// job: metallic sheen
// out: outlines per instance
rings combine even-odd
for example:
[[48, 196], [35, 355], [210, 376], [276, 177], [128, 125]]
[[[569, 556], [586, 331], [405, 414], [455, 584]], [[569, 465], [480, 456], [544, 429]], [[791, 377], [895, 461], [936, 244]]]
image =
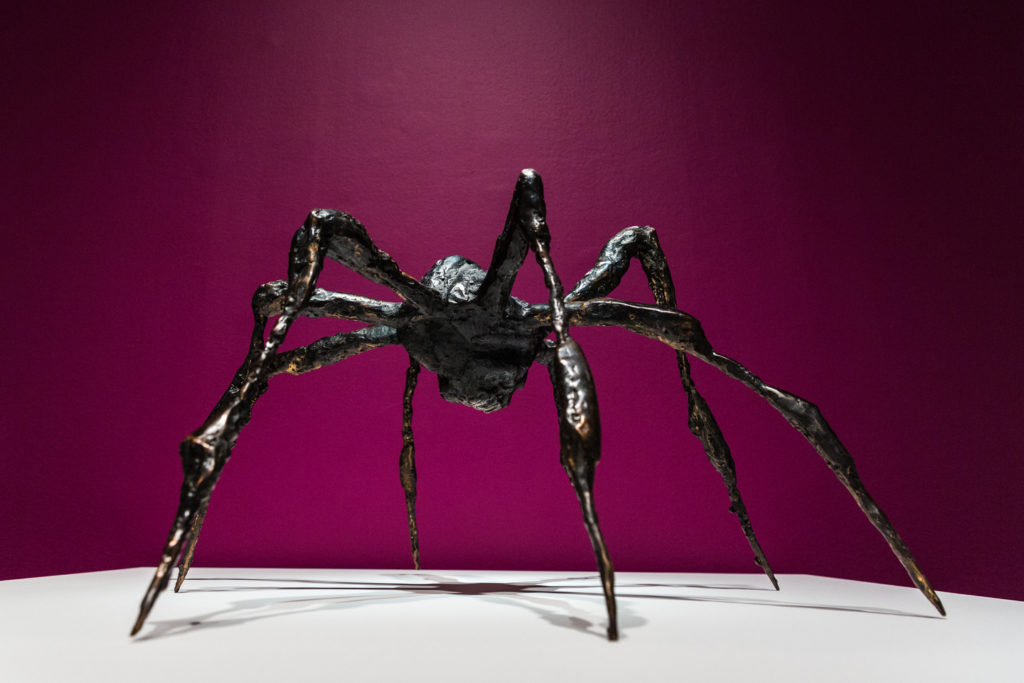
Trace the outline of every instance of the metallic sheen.
[[[331, 210], [313, 210], [292, 239], [287, 280], [268, 283], [257, 288], [252, 300], [254, 326], [247, 356], [210, 416], [180, 446], [184, 475], [179, 504], [153, 580], [145, 594], [131, 635], [137, 634], [169, 579], [171, 566], [178, 561], [177, 592], [188, 574], [213, 490], [254, 405], [275, 375], [305, 373], [385, 345], [403, 345], [410, 358], [403, 399], [402, 448], [399, 459], [400, 480], [405, 493], [413, 564], [421, 567], [415, 510], [416, 478], [412, 401], [421, 366], [437, 374], [442, 398], [489, 413], [506, 407], [535, 362], [547, 367], [552, 382], [559, 429], [561, 462], [578, 499], [599, 569], [608, 615], [608, 639], [618, 639], [613, 565], [598, 524], [593, 491], [595, 467], [601, 455], [599, 413], [593, 378], [582, 350], [569, 333], [571, 326], [617, 326], [663, 342], [676, 350], [678, 368], [689, 408], [688, 425], [726, 486], [731, 505], [759, 565], [777, 590], [779, 585], [757, 538], [739, 490], [733, 457], [708, 405], [691, 378], [687, 354], [713, 366], [760, 395], [809, 441], [888, 543], [916, 585], [943, 616], [944, 607], [893, 526], [863, 486], [852, 459], [814, 404], [767, 384], [736, 361], [714, 352], [696, 319], [676, 309], [675, 289], [655, 231], [649, 227], [628, 227], [607, 243], [594, 266], [567, 295], [553, 266], [541, 177], [530, 168], [520, 173], [506, 220], [487, 270], [460, 255], [438, 261], [420, 281], [401, 271], [393, 259], [374, 244], [364, 227], [348, 214]], [[315, 288], [326, 257], [395, 292], [403, 301], [387, 302]], [[340, 318], [368, 323], [354, 332], [336, 334], [286, 352], [277, 351], [298, 316]], [[550, 298], [546, 304], [529, 304], [511, 296], [514, 279], [531, 250], [542, 270]], [[635, 259], [640, 262], [655, 300], [653, 305], [607, 299]], [[265, 339], [266, 324], [275, 315], [276, 321]]]

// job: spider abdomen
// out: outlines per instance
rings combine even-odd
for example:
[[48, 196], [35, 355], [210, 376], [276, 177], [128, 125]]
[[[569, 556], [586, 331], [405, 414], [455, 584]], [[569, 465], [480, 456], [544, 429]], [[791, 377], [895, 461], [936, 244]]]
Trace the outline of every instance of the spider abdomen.
[[440, 392], [445, 400], [489, 413], [508, 406], [514, 392], [524, 385], [528, 371], [537, 355], [546, 333], [544, 328], [527, 321], [493, 316], [472, 305], [464, 306], [452, 304], [451, 309], [441, 314], [419, 317], [398, 329], [400, 342], [417, 362], [438, 375]]

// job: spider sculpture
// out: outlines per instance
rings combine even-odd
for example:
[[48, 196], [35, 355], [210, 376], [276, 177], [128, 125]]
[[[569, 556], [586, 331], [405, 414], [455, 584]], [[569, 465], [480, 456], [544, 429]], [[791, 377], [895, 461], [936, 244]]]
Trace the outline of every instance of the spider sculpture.
[[[653, 228], [628, 227], [607, 243], [594, 266], [567, 295], [551, 262], [541, 178], [534, 170], [524, 170], [518, 178], [509, 212], [487, 270], [458, 255], [442, 259], [419, 281], [401, 271], [396, 262], [373, 243], [364, 227], [347, 213], [315, 209], [292, 239], [287, 280], [260, 285], [252, 300], [255, 324], [247, 357], [206, 421], [180, 444], [184, 473], [179, 506], [154, 577], [144, 597], [131, 635], [138, 633], [154, 603], [169, 581], [171, 566], [178, 560], [177, 592], [188, 573], [212, 492], [257, 399], [266, 391], [270, 378], [283, 373], [302, 374], [384, 345], [403, 345], [410, 357], [403, 402], [403, 445], [399, 460], [400, 480], [404, 488], [414, 566], [420, 567], [415, 509], [416, 475], [411, 424], [413, 395], [421, 365], [437, 374], [442, 398], [489, 413], [506, 407], [534, 362], [547, 366], [553, 386], [559, 425], [561, 462], [581, 505], [584, 521], [598, 564], [608, 615], [608, 639], [618, 639], [612, 565], [598, 523], [593, 494], [594, 470], [600, 456], [600, 424], [593, 380], [582, 350], [570, 335], [570, 326], [618, 326], [661, 341], [675, 349], [682, 385], [689, 404], [689, 426], [726, 485], [732, 507], [760, 566], [777, 590], [778, 584], [755, 534], [737, 486], [733, 457], [706, 403], [691, 380], [687, 354], [704, 361], [750, 388], [775, 408], [810, 442], [882, 535], [918, 587], [942, 615], [943, 606], [898, 533], [862, 485], [851, 457], [814, 404], [768, 385], [736, 361], [714, 352], [696, 319], [676, 309], [676, 297], [669, 270]], [[404, 301], [387, 302], [315, 288], [326, 256], [364, 276], [391, 289]], [[369, 323], [363, 329], [331, 336], [286, 352], [277, 352], [291, 325], [300, 316], [341, 318]], [[511, 296], [513, 280], [531, 250], [542, 268], [549, 295], [548, 304], [529, 304]], [[640, 261], [657, 305], [649, 305], [606, 298], [616, 287], [634, 258]], [[271, 316], [279, 316], [265, 340], [264, 331]]]

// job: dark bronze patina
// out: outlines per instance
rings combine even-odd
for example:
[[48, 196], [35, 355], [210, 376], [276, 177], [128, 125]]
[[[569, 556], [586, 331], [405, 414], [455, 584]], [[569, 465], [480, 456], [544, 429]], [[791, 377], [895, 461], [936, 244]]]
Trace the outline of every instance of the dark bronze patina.
[[[618, 639], [613, 567], [599, 527], [593, 496], [594, 470], [600, 456], [600, 422], [593, 380], [582, 350], [569, 334], [570, 326], [619, 326], [674, 347], [689, 410], [689, 426], [727, 487], [732, 507], [760, 566], [777, 590], [779, 585], [755, 534], [739, 491], [732, 455], [708, 406], [691, 379], [687, 353], [715, 367], [759, 394], [809, 441], [885, 539], [918, 588], [942, 615], [944, 607], [891, 523], [864, 488], [851, 457], [814, 404], [766, 384], [738, 362], [714, 352], [696, 319], [676, 309], [675, 289], [653, 228], [628, 227], [606, 244], [595, 265], [567, 295], [551, 262], [541, 178], [527, 169], [520, 176], [488, 270], [458, 255], [437, 262], [419, 282], [399, 269], [395, 261], [372, 242], [363, 226], [346, 213], [315, 209], [292, 239], [287, 280], [260, 285], [252, 300], [255, 323], [247, 357], [211, 414], [180, 446], [184, 475], [179, 506], [156, 573], [143, 599], [132, 636], [140, 630], [155, 601], [167, 585], [171, 566], [178, 561], [177, 592], [189, 571], [212, 491], [243, 427], [249, 422], [253, 405], [275, 375], [305, 373], [383, 345], [403, 345], [410, 357], [403, 402], [403, 445], [398, 465], [406, 500], [413, 562], [419, 568], [419, 548], [415, 513], [416, 479], [412, 425], [412, 399], [421, 366], [437, 374], [443, 399], [489, 412], [505, 408], [535, 362], [547, 366], [553, 384], [561, 447], [561, 462], [577, 495], [599, 568], [609, 618], [608, 639]], [[325, 256], [398, 293], [403, 302], [387, 302], [315, 288]], [[291, 325], [299, 316], [340, 318], [368, 323], [364, 328], [327, 337], [294, 350], [277, 353]], [[550, 296], [548, 304], [529, 304], [511, 296], [513, 280], [531, 250], [540, 264]], [[606, 298], [620, 282], [633, 258], [639, 260], [657, 304], [649, 305]], [[265, 340], [266, 323], [279, 316]]]

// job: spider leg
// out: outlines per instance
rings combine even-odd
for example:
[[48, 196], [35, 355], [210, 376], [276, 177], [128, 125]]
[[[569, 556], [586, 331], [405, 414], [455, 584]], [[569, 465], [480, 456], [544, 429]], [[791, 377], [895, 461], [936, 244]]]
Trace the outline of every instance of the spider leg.
[[[158, 596], [167, 586], [170, 569], [176, 558], [182, 557], [176, 589], [180, 587], [190, 567], [202, 522], [209, 504], [212, 492], [242, 428], [248, 423], [254, 403], [266, 390], [268, 378], [281, 374], [303, 374], [369, 350], [398, 342], [396, 330], [380, 325], [323, 338], [311, 344], [272, 356], [264, 365], [264, 377], [260, 387], [239, 399], [238, 386], [231, 386], [225, 394], [235, 397], [228, 401], [222, 399], [205, 423], [183, 441], [180, 448], [184, 472], [179, 505], [159, 565], [142, 601], [139, 614], [130, 634], [135, 635], [141, 628]], [[248, 375], [241, 370], [236, 377]]]
[[[539, 357], [548, 361], [558, 415], [561, 463], [568, 476], [582, 508], [585, 525], [598, 563], [609, 620], [607, 632], [609, 640], [618, 640], [617, 613], [614, 591], [614, 569], [598, 521], [594, 500], [593, 489], [595, 467], [600, 457], [600, 421], [595, 389], [589, 366], [579, 345], [569, 334], [561, 282], [554, 268], [550, 253], [550, 234], [546, 221], [546, 212], [541, 178], [535, 171], [528, 169], [520, 173], [503, 237], [514, 228], [535, 255], [543, 272], [549, 295], [550, 321], [555, 337], [548, 350]], [[512, 285], [498, 280], [499, 286]]]
[[419, 548], [415, 508], [417, 492], [417, 483], [415, 463], [415, 448], [412, 428], [413, 396], [417, 383], [420, 370], [420, 364], [410, 357], [410, 364], [406, 374], [406, 380], [403, 401], [403, 445], [399, 460], [400, 480], [405, 493], [412, 555], [415, 569], [420, 570]]
[[[361, 321], [371, 323], [386, 323], [395, 324], [407, 317], [400, 302], [386, 302], [361, 296], [334, 292], [316, 288], [300, 311], [303, 317], [327, 317]], [[287, 301], [288, 282], [284, 281], [275, 281], [259, 286], [251, 299], [254, 318], [254, 326], [247, 358], [211, 414], [225, 410], [236, 396], [247, 373], [251, 362], [261, 350], [266, 323], [269, 318], [281, 314]], [[209, 504], [209, 496], [202, 501], [189, 527], [184, 545], [185, 549], [179, 557], [177, 578], [174, 588], [175, 593], [179, 591], [191, 566], [195, 550]]]
[[[303, 317], [327, 317], [361, 321], [371, 323], [385, 323], [396, 324], [405, 317], [400, 302], [386, 302], [356, 295], [333, 292], [317, 288], [300, 312]], [[259, 286], [253, 296], [254, 327], [248, 356], [229, 387], [211, 414], [224, 410], [236, 395], [248, 371], [249, 364], [262, 347], [264, 330], [268, 319], [283, 312], [287, 298], [286, 294], [288, 283], [284, 281], [275, 281]], [[180, 554], [174, 592], [179, 591], [192, 564], [196, 547], [209, 504], [210, 498], [206, 497], [202, 502], [189, 527], [184, 545], [185, 550]], [[298, 349], [288, 357], [296, 359]], [[279, 356], [274, 358], [276, 363], [282, 363]], [[305, 354], [312, 350], [307, 346]]]
[[614, 568], [599, 526], [593, 491], [595, 467], [600, 457], [600, 421], [595, 389], [591, 372], [579, 346], [573, 339], [567, 338], [565, 342], [552, 348], [553, 353], [546, 356], [554, 391], [559, 427], [561, 465], [568, 476], [581, 506], [585, 524], [598, 564], [609, 621], [607, 632], [609, 640], [618, 640], [617, 611], [614, 593]]
[[[654, 229], [648, 226], [627, 228], [616, 235], [603, 248], [595, 264], [565, 297], [567, 303], [607, 296], [618, 286], [634, 258], [640, 262], [655, 300], [660, 306], [676, 309], [676, 294], [667, 262]], [[735, 463], [728, 445], [705, 399], [699, 392], [691, 377], [689, 363], [685, 352], [676, 350], [677, 363], [688, 406], [688, 428], [701, 442], [707, 457], [726, 485], [730, 501], [730, 511], [736, 514], [744, 534], [754, 554], [754, 562], [763, 569], [775, 589], [779, 589], [778, 582], [754, 531], [747, 509], [739, 491]]]
[[[315, 343], [296, 353], [283, 354], [287, 362], [274, 357], [292, 324], [314, 298], [316, 281], [327, 255], [368, 278], [390, 287], [414, 306], [428, 308], [436, 303], [436, 295], [399, 269], [396, 263], [373, 243], [363, 226], [348, 214], [326, 210], [317, 210], [310, 213], [302, 227], [294, 235], [289, 253], [288, 281], [275, 297], [261, 288], [254, 298], [255, 323], [249, 353], [228, 389], [204, 423], [181, 443], [180, 450], [185, 474], [178, 509], [155, 575], [143, 599], [132, 635], [138, 632], [158, 595], [167, 585], [170, 567], [181, 554], [186, 540], [188, 546], [181, 565], [182, 578], [188, 569], [201, 526], [196, 516], [208, 505], [209, 498], [242, 428], [250, 421], [253, 403], [266, 391], [269, 378], [275, 371], [298, 372], [305, 365], [319, 367], [333, 357], [329, 342], [319, 346]], [[265, 308], [275, 308], [278, 318], [264, 342], [263, 335], [267, 319]], [[358, 306], [358, 302], [334, 298], [336, 303]]]
[[753, 390], [779, 412], [814, 448], [853, 498], [875, 528], [880, 532], [915, 584], [941, 615], [946, 615], [942, 603], [893, 525], [863, 485], [852, 457], [815, 405], [784, 390], [768, 385], [738, 362], [715, 352], [706, 338], [698, 321], [686, 313], [659, 307], [607, 299], [598, 299], [569, 305], [567, 315], [573, 325], [618, 326], [663, 342], [678, 350], [691, 354]]
[[439, 295], [411, 276], [403, 272], [392, 258], [376, 246], [370, 238], [364, 226], [351, 216], [339, 211], [319, 209], [312, 212], [304, 225], [296, 235], [296, 240], [305, 230], [310, 234], [309, 242], [315, 242], [318, 249], [324, 248], [324, 255], [348, 267], [369, 280], [386, 286], [420, 310], [434, 310], [444, 306]]
[[[503, 230], [496, 242], [490, 265], [476, 295], [478, 303], [484, 307], [499, 312], [504, 311], [510, 297], [516, 275], [524, 262], [531, 245], [530, 236], [524, 232], [520, 223], [520, 209], [528, 184], [523, 182], [524, 171], [517, 183]], [[543, 196], [539, 197], [542, 212], [543, 210]], [[539, 181], [539, 176], [532, 172], [533, 176]]]
[[[392, 328], [381, 325], [362, 329], [351, 333], [345, 333], [323, 338], [313, 343], [272, 357], [268, 376], [272, 377], [282, 373], [301, 374], [338, 362], [358, 353], [385, 345], [398, 343], [396, 334]], [[179, 557], [178, 574], [174, 590], [178, 592], [191, 566], [202, 525], [209, 505], [211, 491], [202, 500], [187, 534], [184, 551]], [[232, 385], [225, 394], [226, 398], [236, 394], [236, 384], [243, 375], [247, 365], [243, 364]], [[222, 398], [220, 405], [226, 401]]]
[[175, 593], [179, 592], [191, 567], [202, 526], [205, 520], [211, 497], [208, 495], [202, 500], [189, 528], [183, 544], [184, 548], [179, 557], [177, 568], [177, 578], [173, 589]]
[[[356, 295], [334, 292], [317, 287], [299, 313], [304, 317], [316, 318], [325, 317], [359, 321], [375, 324], [381, 323], [393, 326], [408, 319], [410, 315], [404, 310], [402, 302], [389, 302]], [[283, 312], [288, 285], [287, 281], [275, 281], [259, 286], [253, 296], [253, 311], [257, 322], [261, 317], [264, 321]], [[259, 340], [262, 344], [263, 329], [261, 327]]]

